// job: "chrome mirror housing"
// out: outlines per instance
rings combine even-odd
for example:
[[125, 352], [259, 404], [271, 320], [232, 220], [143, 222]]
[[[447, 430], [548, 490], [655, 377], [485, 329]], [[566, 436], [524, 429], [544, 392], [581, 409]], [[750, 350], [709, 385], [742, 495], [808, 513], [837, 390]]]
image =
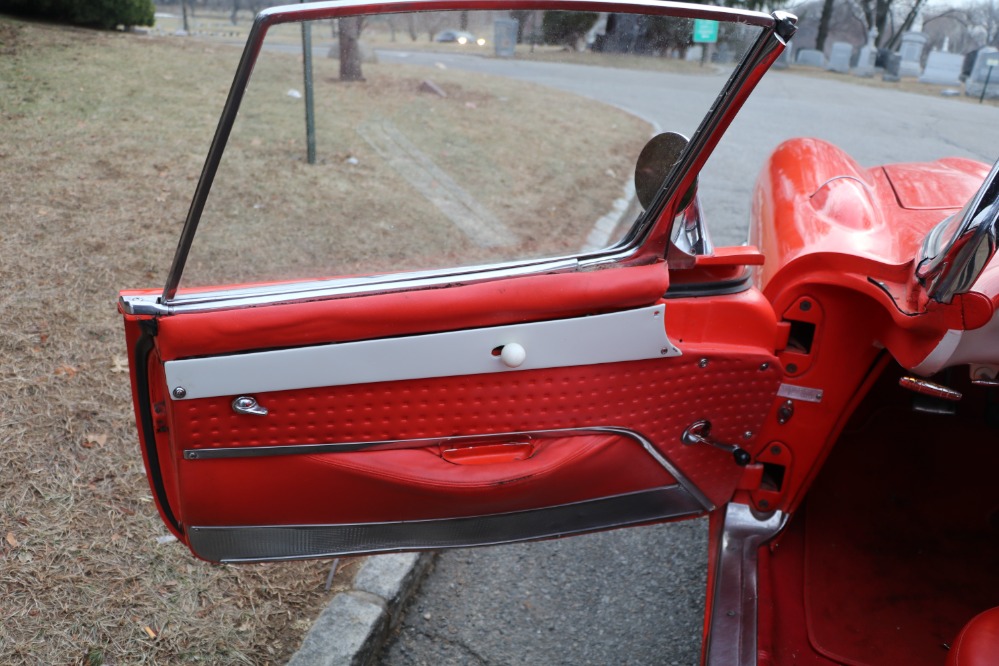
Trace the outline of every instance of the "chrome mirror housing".
[[956, 295], [968, 292], [996, 253], [999, 229], [999, 161], [997, 161], [981, 187], [967, 204], [957, 213], [933, 229], [924, 241], [915, 275], [926, 289], [930, 299], [940, 303], [950, 303]]

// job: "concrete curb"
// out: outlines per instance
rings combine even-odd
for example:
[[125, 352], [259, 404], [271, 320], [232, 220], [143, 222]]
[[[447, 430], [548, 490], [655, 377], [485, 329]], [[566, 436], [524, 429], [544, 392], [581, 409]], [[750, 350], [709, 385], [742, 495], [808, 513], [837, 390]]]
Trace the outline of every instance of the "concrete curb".
[[430, 552], [391, 554], [367, 557], [354, 579], [353, 589], [337, 594], [316, 620], [304, 639], [301, 646], [288, 662], [288, 666], [366, 666], [373, 663], [384, 643], [401, 618], [401, 611], [432, 564], [436, 554]]

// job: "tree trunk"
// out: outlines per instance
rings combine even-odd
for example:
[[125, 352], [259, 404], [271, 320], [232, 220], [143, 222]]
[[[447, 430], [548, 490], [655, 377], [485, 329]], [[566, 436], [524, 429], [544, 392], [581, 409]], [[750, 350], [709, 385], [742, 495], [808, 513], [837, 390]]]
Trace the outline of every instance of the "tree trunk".
[[188, 11], [187, 0], [182, 0], [181, 4], [182, 6], [182, 14], [183, 28], [184, 32], [189, 34]]
[[824, 51], [824, 47], [829, 31], [829, 25], [833, 12], [834, 0], [824, 0], [819, 22], [817, 35], [815, 44], [815, 48], [820, 51]]
[[890, 12], [891, 0], [877, 0], [875, 12], [875, 22], [874, 26], [878, 31], [878, 35], [876, 39], [876, 46], [881, 46], [883, 38], [886, 33], [886, 25]]
[[900, 29], [892, 35], [891, 39], [885, 46], [890, 50], [895, 50], [899, 44], [901, 37], [905, 32], [909, 31], [923, 5], [926, 0], [917, 0], [904, 20]]
[[346, 17], [338, 19], [339, 40], [340, 81], [363, 81], [361, 53], [358, 42], [362, 26], [362, 17]]
[[240, 0], [233, 0], [233, 4], [230, 18], [232, 25], [237, 25], [238, 19], [238, 14], [240, 7]]

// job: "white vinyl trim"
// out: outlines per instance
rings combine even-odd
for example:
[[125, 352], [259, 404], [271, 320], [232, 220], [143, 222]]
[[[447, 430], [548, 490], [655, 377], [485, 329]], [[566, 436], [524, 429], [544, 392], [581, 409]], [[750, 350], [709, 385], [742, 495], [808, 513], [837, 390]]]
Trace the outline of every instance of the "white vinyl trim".
[[911, 369], [914, 373], [928, 377], [945, 368], [957, 349], [964, 331], [949, 329], [944, 335], [934, 349], [917, 365]]
[[[677, 356], [682, 353], [665, 334], [665, 306], [660, 305], [622, 312], [568, 319], [402, 337], [173, 361], [164, 364], [169, 394], [175, 399], [189, 399], [319, 387], [588, 365]], [[507, 365], [493, 350], [515, 344], [523, 348], [524, 358], [514, 368]]]

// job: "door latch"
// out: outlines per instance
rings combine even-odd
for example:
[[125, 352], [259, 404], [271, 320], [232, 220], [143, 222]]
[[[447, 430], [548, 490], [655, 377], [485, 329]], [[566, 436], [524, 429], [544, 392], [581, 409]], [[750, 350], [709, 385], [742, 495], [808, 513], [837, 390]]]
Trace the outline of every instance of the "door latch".
[[251, 396], [239, 396], [232, 401], [232, 408], [235, 413], [242, 414], [264, 416], [268, 415], [268, 409], [258, 404], [257, 400]]
[[711, 422], [703, 419], [694, 422], [685, 429], [681, 436], [682, 444], [689, 445], [704, 444], [731, 453], [736, 464], [742, 466], [748, 465], [752, 458], [748, 452], [737, 445], [720, 442], [710, 438]]

